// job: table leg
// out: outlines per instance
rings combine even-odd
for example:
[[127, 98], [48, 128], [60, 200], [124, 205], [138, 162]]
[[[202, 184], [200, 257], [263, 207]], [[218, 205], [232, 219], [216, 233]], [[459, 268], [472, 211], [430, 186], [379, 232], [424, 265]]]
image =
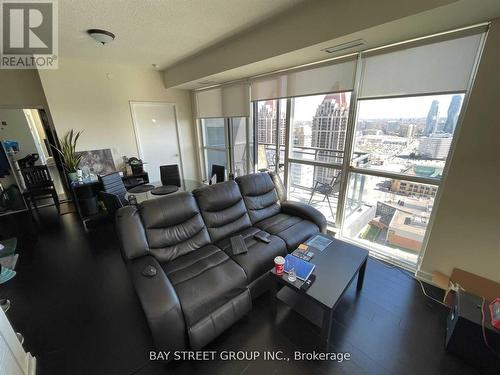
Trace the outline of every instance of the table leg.
[[277, 282], [273, 280], [271, 282], [271, 286], [269, 292], [271, 312], [272, 318], [275, 318], [277, 313], [277, 309], [278, 301], [277, 294], [279, 290], [278, 282]]
[[363, 286], [365, 273], [367, 262], [367, 260], [365, 260], [365, 261], [359, 270], [358, 274], [357, 287], [357, 291], [359, 291], [361, 290]]
[[323, 349], [327, 352], [329, 351], [330, 341], [331, 332], [332, 326], [332, 314], [333, 310], [325, 308], [323, 312], [323, 319], [321, 331], [321, 345]]

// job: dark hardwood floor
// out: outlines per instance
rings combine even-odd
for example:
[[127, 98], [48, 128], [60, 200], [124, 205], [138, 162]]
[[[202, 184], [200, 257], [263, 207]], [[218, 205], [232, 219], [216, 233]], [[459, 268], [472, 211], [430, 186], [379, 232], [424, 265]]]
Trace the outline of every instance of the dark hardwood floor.
[[[20, 259], [17, 269], [18, 275], [8, 283], [0, 286], [0, 296], [12, 299], [12, 307], [7, 314], [14, 327], [24, 335], [26, 350], [37, 356], [39, 375], [158, 374], [452, 374], [476, 374], [475, 370], [444, 351], [446, 309], [423, 296], [419, 284], [397, 269], [387, 267], [377, 261], [369, 260], [363, 290], [357, 295], [353, 284], [334, 314], [334, 320], [331, 351], [350, 352], [351, 360], [342, 363], [311, 361], [238, 361], [178, 362], [167, 365], [149, 362], [147, 355], [153, 344], [147, 325], [120, 255], [113, 227], [109, 224], [89, 233], [84, 231], [75, 214], [57, 216], [54, 208], [46, 208], [41, 211], [39, 224], [31, 223], [27, 215], [0, 219], [0, 237], [18, 235]], [[319, 329], [284, 304], [280, 306], [275, 321], [271, 318], [267, 294], [255, 301], [252, 312], [207, 346], [206, 350], [284, 351], [287, 356], [295, 351], [305, 352], [318, 350]]]

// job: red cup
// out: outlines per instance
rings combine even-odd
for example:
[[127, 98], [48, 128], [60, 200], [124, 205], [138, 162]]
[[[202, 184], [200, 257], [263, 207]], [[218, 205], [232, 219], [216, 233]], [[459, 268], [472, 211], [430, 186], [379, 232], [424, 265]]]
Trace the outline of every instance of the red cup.
[[276, 275], [280, 276], [283, 275], [284, 271], [285, 260], [282, 256], [278, 256], [274, 258], [275, 267], [275, 271]]

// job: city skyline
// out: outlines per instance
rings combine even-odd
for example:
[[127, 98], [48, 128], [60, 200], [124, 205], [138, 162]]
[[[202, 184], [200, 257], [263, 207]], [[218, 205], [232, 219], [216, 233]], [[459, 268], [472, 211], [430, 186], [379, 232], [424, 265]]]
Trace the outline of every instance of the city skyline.
[[[358, 106], [358, 120], [365, 120], [390, 119], [422, 119], [427, 117], [432, 101], [437, 100], [439, 103], [439, 109], [437, 115], [438, 119], [451, 117], [448, 115], [453, 115], [455, 123], [462, 103], [463, 94], [444, 94], [431, 96], [394, 98], [380, 99], [360, 99]], [[301, 106], [300, 111], [295, 111], [293, 115], [293, 120], [303, 122], [311, 122], [316, 112], [318, 105], [318, 95], [299, 97], [295, 100], [300, 100]], [[453, 98], [458, 96], [461, 100], [455, 99], [455, 105], [451, 108], [458, 108], [458, 113], [455, 109], [452, 113], [448, 113]], [[387, 117], [387, 113], [392, 114]], [[393, 102], [398, 101], [397, 105]]]

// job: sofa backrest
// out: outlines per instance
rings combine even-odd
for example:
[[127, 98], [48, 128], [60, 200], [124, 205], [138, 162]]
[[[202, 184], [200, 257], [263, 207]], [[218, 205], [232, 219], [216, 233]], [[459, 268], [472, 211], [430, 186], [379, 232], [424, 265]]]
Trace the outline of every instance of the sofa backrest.
[[166, 262], [196, 250], [210, 243], [210, 239], [195, 199], [191, 193], [184, 192], [156, 199], [145, 201], [138, 206], [141, 222], [147, 243], [148, 252], [161, 262]]
[[275, 185], [271, 177], [268, 173], [257, 173], [239, 177], [235, 179], [238, 184], [251, 220], [252, 224], [256, 223], [267, 218], [275, 215], [280, 212], [280, 204], [278, 194], [275, 188]]
[[203, 187], [192, 192], [198, 203], [198, 204], [212, 241], [216, 242], [246, 228], [251, 227], [251, 222], [240, 191], [235, 181], [234, 180]]

